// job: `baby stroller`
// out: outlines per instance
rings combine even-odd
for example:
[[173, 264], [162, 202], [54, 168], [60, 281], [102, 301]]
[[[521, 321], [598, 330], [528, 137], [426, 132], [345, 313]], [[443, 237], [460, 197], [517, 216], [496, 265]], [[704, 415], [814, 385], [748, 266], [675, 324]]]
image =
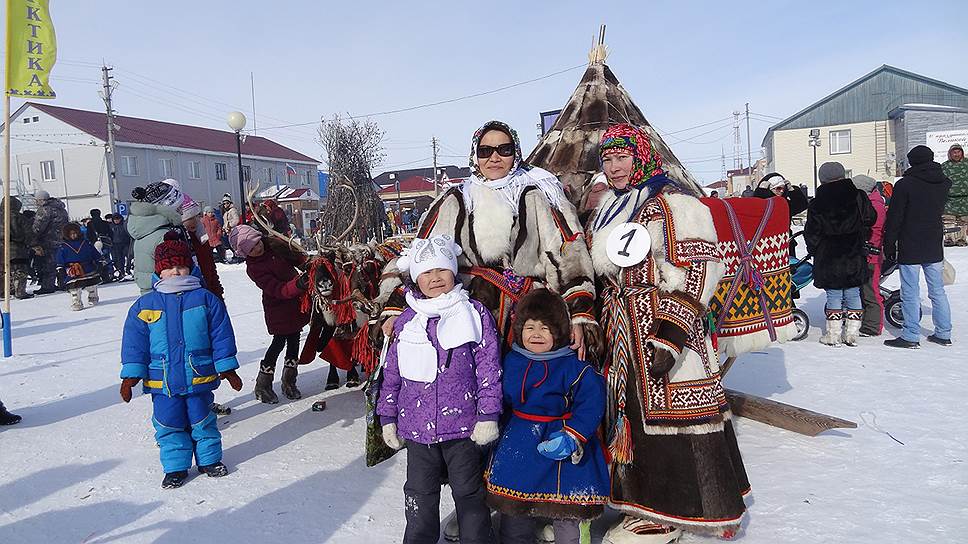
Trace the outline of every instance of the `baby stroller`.
[[[901, 297], [900, 290], [892, 290], [884, 287], [883, 282], [897, 270], [897, 263], [892, 263], [885, 262], [881, 272], [879, 290], [882, 298], [884, 310], [884, 317], [889, 324], [896, 328], [903, 328], [903, 318]], [[923, 309], [919, 309], [919, 321], [923, 314]]]
[[[799, 291], [811, 284], [813, 277], [813, 263], [810, 261], [811, 257], [808, 253], [802, 260], [793, 255], [790, 256], [790, 264], [792, 280], [793, 299], [799, 298]], [[807, 313], [796, 307], [794, 301], [794, 307], [792, 311], [793, 320], [796, 327], [796, 334], [791, 340], [798, 341], [803, 339], [808, 335], [810, 322]], [[803, 233], [798, 233], [797, 236], [801, 235]]]

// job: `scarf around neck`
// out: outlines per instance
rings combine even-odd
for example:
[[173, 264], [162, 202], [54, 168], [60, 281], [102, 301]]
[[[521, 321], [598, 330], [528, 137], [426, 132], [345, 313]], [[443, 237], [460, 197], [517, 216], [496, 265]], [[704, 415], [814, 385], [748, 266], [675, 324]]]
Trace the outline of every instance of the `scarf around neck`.
[[603, 203], [599, 213], [596, 217], [593, 226], [593, 231], [598, 231], [610, 224], [617, 219], [624, 222], [630, 220], [636, 213], [649, 199], [658, 194], [668, 185], [675, 185], [674, 181], [663, 174], [659, 174], [645, 181], [620, 191], [613, 188], [611, 190], [615, 197], [607, 206]]
[[433, 298], [417, 298], [410, 291], [406, 295], [407, 304], [417, 314], [403, 326], [398, 339], [398, 363], [401, 376], [409, 380], [428, 383], [435, 381], [438, 370], [438, 351], [429, 338], [428, 329], [429, 319], [439, 318], [437, 325], [437, 339], [440, 349], [449, 350], [468, 343], [479, 344], [483, 337], [483, 324], [480, 315], [470, 301], [469, 293], [458, 283], [451, 291]]
[[565, 346], [556, 350], [542, 353], [534, 353], [515, 342], [511, 347], [514, 351], [531, 360], [538, 361], [546, 361], [563, 357], [570, 356], [576, 352], [568, 346]]
[[506, 204], [515, 216], [517, 216], [520, 197], [526, 188], [534, 186], [541, 190], [552, 206], [559, 209], [566, 198], [559, 180], [551, 173], [541, 168], [525, 166], [521, 166], [513, 169], [507, 176], [496, 180], [491, 180], [472, 174], [461, 186], [465, 207], [469, 213], [473, 211], [474, 201], [471, 188], [475, 186], [488, 188], [500, 194]]
[[154, 284], [154, 288], [156, 291], [167, 294], [171, 294], [185, 292], [201, 288], [202, 286], [201, 281], [198, 277], [191, 275], [186, 276], [176, 276], [160, 280]]

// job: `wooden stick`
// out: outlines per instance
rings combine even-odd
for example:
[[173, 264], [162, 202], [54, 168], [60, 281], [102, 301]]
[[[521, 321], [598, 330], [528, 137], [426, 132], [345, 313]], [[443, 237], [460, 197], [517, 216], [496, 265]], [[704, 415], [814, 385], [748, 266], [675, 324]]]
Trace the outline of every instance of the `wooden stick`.
[[726, 388], [726, 395], [734, 414], [766, 424], [809, 436], [814, 436], [826, 430], [837, 428], [858, 428], [856, 423], [835, 417], [733, 390]]

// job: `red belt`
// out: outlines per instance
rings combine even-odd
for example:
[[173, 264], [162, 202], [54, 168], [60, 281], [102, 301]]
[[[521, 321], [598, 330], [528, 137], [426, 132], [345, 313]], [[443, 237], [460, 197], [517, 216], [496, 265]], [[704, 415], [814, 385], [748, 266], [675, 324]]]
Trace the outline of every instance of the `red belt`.
[[517, 410], [513, 410], [513, 414], [518, 417], [530, 421], [547, 423], [548, 422], [569, 420], [572, 416], [571, 411], [560, 416], [552, 416], [529, 414]]

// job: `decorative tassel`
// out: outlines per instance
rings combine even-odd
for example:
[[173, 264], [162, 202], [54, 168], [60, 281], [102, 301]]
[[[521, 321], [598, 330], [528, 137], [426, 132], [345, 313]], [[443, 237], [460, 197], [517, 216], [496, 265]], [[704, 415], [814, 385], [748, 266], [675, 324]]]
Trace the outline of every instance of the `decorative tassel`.
[[615, 424], [613, 432], [613, 438], [609, 446], [609, 450], [613, 462], [624, 465], [631, 464], [633, 457], [631, 433], [630, 423], [623, 410], [621, 411]]

